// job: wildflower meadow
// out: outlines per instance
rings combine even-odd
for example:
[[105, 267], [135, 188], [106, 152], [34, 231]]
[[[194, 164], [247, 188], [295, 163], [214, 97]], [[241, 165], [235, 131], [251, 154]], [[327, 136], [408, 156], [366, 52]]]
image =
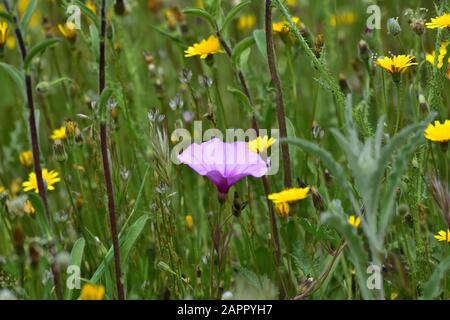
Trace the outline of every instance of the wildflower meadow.
[[450, 300], [450, 191], [449, 187], [450, 95], [450, 2], [445, 0], [241, 0], [0, 0], [0, 299], [41, 300]]

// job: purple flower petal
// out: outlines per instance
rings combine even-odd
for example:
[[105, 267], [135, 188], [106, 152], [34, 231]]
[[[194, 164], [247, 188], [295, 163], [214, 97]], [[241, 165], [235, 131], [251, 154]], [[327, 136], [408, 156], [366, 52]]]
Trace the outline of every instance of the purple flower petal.
[[218, 137], [201, 144], [192, 144], [183, 152], [177, 157], [181, 162], [189, 166], [200, 175], [208, 177], [216, 186], [221, 193], [227, 193], [230, 188], [241, 179], [247, 176], [261, 177], [267, 173], [268, 169], [267, 163], [256, 153], [250, 151], [246, 142], [223, 143]]

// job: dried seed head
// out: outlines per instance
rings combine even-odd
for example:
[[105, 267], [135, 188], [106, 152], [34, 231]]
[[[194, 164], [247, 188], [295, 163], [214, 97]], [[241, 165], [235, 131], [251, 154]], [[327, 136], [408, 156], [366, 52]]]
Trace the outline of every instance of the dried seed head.
[[54, 141], [53, 145], [54, 159], [59, 162], [63, 162], [67, 160], [68, 158], [68, 156], [65, 150], [64, 144], [63, 144], [61, 140], [58, 139]]

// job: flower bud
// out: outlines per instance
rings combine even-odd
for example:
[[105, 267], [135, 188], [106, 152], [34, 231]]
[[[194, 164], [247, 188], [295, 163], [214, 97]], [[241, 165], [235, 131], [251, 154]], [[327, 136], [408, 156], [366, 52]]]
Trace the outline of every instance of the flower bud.
[[321, 211], [325, 210], [325, 204], [323, 198], [319, 192], [317, 188], [313, 187], [312, 186], [311, 191], [314, 207], [317, 209], [315, 210]]
[[387, 22], [387, 29], [389, 34], [393, 36], [396, 36], [400, 34], [402, 30], [398, 21], [398, 18], [389, 18]]
[[422, 94], [420, 94], [419, 97], [419, 108], [421, 113], [425, 114], [427, 113], [429, 109], [428, 104], [424, 95]]
[[50, 90], [51, 84], [50, 83], [46, 81], [41, 81], [43, 82], [39, 82], [36, 86], [36, 89], [37, 93], [42, 94], [44, 94]]
[[65, 150], [64, 144], [63, 144], [61, 140], [58, 139], [54, 141], [53, 146], [54, 155], [54, 159], [59, 162], [63, 162], [67, 160], [68, 158], [68, 156]]

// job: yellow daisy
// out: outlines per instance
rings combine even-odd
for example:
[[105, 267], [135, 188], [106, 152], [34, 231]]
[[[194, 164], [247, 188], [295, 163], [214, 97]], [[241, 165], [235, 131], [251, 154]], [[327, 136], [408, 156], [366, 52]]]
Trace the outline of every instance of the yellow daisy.
[[[438, 59], [438, 63], [437, 65], [438, 69], [441, 69], [443, 67], [444, 61], [445, 56], [446, 58], [447, 52], [447, 48], [449, 44], [449, 42], [447, 41], [443, 41], [445, 42], [442, 42], [440, 47]], [[435, 61], [435, 53], [434, 51], [431, 53], [426, 55], [426, 61], [427, 61], [433, 65], [434, 65]], [[449, 64], [450, 62], [450, 57], [448, 60]]]
[[58, 24], [58, 28], [62, 35], [67, 39], [71, 41], [75, 41], [77, 36], [77, 32], [74, 24], [69, 22], [68, 22], [63, 25], [62, 24]]
[[86, 7], [89, 9], [94, 13], [97, 14], [97, 11], [96, 6], [92, 0], [89, 0], [88, 2], [87, 0]]
[[32, 216], [36, 213], [36, 211], [34, 207], [31, 202], [32, 201], [27, 200], [24, 205], [24, 212], [29, 215]]
[[2, 186], [0, 184], [0, 194], [5, 192], [7, 190]]
[[0, 48], [1, 48], [7, 43], [8, 37], [8, 29], [9, 31], [8, 24], [5, 22], [0, 22]]
[[66, 134], [66, 126], [63, 126], [58, 129], [55, 129], [50, 137], [53, 140], [61, 140], [65, 139], [67, 135]]
[[25, 167], [31, 167], [33, 164], [33, 155], [32, 151], [28, 150], [27, 151], [23, 151], [19, 156], [20, 163]]
[[434, 238], [438, 240], [439, 241], [446, 241], [450, 243], [450, 229], [447, 229], [447, 231], [442, 230], [437, 233], [439, 234], [434, 235]]
[[287, 189], [278, 193], [269, 194], [268, 199], [270, 200], [275, 204], [277, 211], [280, 217], [284, 218], [288, 216], [290, 211], [290, 204], [301, 200], [307, 197], [311, 188], [307, 187], [305, 188], [293, 188]]
[[450, 28], [450, 13], [445, 13], [442, 15], [431, 19], [431, 22], [426, 23], [426, 27], [429, 29], [437, 29]]
[[207, 39], [203, 39], [198, 43], [193, 44], [193, 45], [188, 47], [185, 51], [185, 57], [201, 56], [200, 57], [201, 59], [205, 59], [210, 55], [221, 53], [223, 53], [223, 50], [221, 50], [220, 43], [219, 39], [216, 36], [212, 35]]
[[266, 134], [264, 137], [258, 137], [255, 139], [249, 142], [248, 145], [249, 148], [252, 152], [261, 153], [269, 149], [276, 141], [273, 137], [269, 138]]
[[[61, 180], [59, 177], [59, 173], [53, 170], [49, 172], [47, 169], [43, 169], [42, 172], [42, 176], [47, 190], [55, 190], [54, 184], [55, 184]], [[28, 179], [29, 180], [22, 183], [23, 190], [26, 192], [34, 190], [37, 194], [39, 191], [36, 174], [35, 172], [31, 172], [29, 175]]]
[[411, 66], [419, 64], [415, 62], [415, 57], [408, 55], [396, 55], [398, 56], [387, 57], [377, 58], [376, 64], [391, 74], [396, 75], [404, 72]]
[[357, 228], [360, 226], [361, 222], [361, 217], [352, 215], [348, 217], [348, 223], [354, 227]]
[[88, 283], [84, 285], [83, 285], [80, 296], [79, 300], [103, 300], [105, 292], [105, 289], [103, 285], [97, 285]]
[[336, 27], [338, 25], [352, 25], [355, 23], [356, 19], [355, 15], [353, 12], [347, 11], [349, 12], [343, 12], [336, 15], [332, 15], [330, 19], [330, 23], [332, 27]]
[[188, 230], [192, 230], [194, 226], [194, 223], [192, 215], [186, 215], [185, 218], [185, 223]]
[[[282, 34], [286, 34], [289, 33], [290, 29], [290, 25], [289, 25], [288, 21], [278, 21], [280, 22], [275, 22], [272, 24], [272, 28], [274, 33]], [[291, 18], [298, 29], [301, 25], [301, 22], [299, 18], [295, 16], [292, 16]]]
[[446, 143], [450, 141], [450, 120], [445, 120], [445, 121], [442, 125], [439, 121], [435, 121], [434, 124], [429, 124], [424, 133], [426, 139], [430, 140], [435, 142]]
[[254, 15], [243, 15], [239, 17], [239, 19], [237, 25], [238, 30], [242, 31], [251, 30], [254, 26], [256, 22], [256, 19]]

